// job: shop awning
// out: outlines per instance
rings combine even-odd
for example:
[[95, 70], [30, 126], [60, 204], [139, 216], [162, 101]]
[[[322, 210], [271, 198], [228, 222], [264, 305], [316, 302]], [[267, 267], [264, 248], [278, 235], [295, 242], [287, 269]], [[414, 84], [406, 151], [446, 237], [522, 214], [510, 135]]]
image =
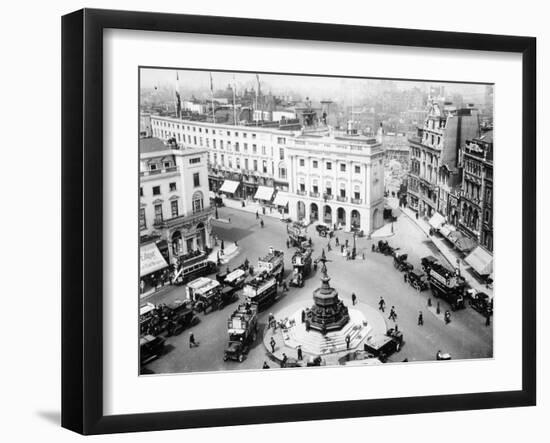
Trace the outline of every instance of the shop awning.
[[255, 194], [254, 198], [257, 199], [270, 201], [272, 197], [275, 190], [271, 187], [263, 186], [259, 186]]
[[442, 225], [439, 229], [439, 231], [444, 237], [449, 238], [450, 234], [455, 231], [455, 228], [451, 226], [453, 225], [449, 225], [445, 224], [447, 225]]
[[466, 263], [470, 266], [480, 275], [488, 275], [492, 273], [493, 257], [491, 253], [482, 248], [483, 247], [478, 246], [464, 259]]
[[469, 251], [473, 249], [477, 246], [477, 242], [473, 239], [465, 235], [461, 232], [456, 230], [452, 232], [448, 237], [449, 240], [454, 243], [457, 249], [462, 252]]
[[274, 200], [274, 204], [278, 206], [285, 206], [288, 204], [289, 200], [289, 196], [287, 193], [279, 191], [276, 195]]
[[231, 193], [235, 193], [240, 183], [236, 181], [230, 180], [225, 180], [220, 189], [218, 190], [221, 192]]
[[433, 227], [434, 229], [438, 229], [445, 221], [444, 217], [440, 214], [436, 212], [430, 219], [429, 221], [429, 225]]
[[142, 277], [149, 274], [164, 268], [168, 266], [166, 261], [160, 252], [155, 242], [140, 246], [140, 276]]

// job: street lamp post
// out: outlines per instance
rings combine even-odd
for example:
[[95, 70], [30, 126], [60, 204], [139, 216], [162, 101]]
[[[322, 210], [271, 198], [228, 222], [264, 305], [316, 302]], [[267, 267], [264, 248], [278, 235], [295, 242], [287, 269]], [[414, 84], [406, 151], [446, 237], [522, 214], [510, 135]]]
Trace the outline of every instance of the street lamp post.
[[353, 244], [352, 255], [352, 259], [355, 259], [356, 257], [356, 233], [354, 230], [353, 235]]

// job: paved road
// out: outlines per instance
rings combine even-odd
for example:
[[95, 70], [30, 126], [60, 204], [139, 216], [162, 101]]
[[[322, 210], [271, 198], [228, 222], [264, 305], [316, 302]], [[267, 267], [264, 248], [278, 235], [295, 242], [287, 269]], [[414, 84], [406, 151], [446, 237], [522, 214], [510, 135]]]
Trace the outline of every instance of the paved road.
[[[492, 326], [487, 327], [482, 316], [470, 308], [452, 313], [452, 322], [447, 325], [433, 312], [426, 307], [430, 291], [419, 293], [403, 282], [403, 275], [393, 268], [393, 258], [370, 252], [373, 241], [361, 237], [357, 242], [358, 260], [346, 261], [337, 251], [332, 240], [333, 250], [327, 254], [331, 262], [327, 264], [332, 286], [336, 287], [345, 303], [351, 305], [351, 293], [355, 292], [361, 301], [377, 306], [380, 295], [384, 297], [388, 308], [394, 304], [398, 315], [397, 323], [405, 338], [405, 343], [400, 352], [391, 357], [390, 361], [401, 361], [406, 358], [410, 361], [433, 360], [438, 349], [451, 353], [454, 358], [492, 357]], [[200, 344], [197, 348], [189, 349], [189, 331], [167, 339], [167, 352], [159, 359], [150, 363], [147, 368], [157, 373], [198, 371], [258, 369], [267, 358], [259, 337], [244, 363], [224, 362], [222, 358], [227, 337], [226, 322], [237, 303], [222, 310], [200, 316], [201, 322], [191, 329]], [[231, 268], [243, 262], [246, 256], [253, 265], [261, 255], [265, 255], [269, 246], [286, 251], [286, 225], [276, 219], [264, 218], [265, 228], [261, 229], [255, 215], [236, 209], [224, 208], [219, 211], [221, 217], [232, 219], [230, 224], [215, 224], [214, 231], [228, 243], [237, 240], [240, 250], [230, 264]], [[421, 257], [430, 254], [442, 258], [438, 251], [422, 231], [407, 216], [401, 215], [394, 224], [394, 235], [387, 238], [392, 246], [398, 246], [409, 255], [409, 261], [418, 266]], [[307, 278], [304, 288], [292, 288], [269, 309], [260, 315], [260, 326], [265, 325], [267, 315], [272, 311], [277, 317], [277, 312], [290, 304], [300, 301], [309, 306], [312, 302], [311, 292], [319, 285], [319, 274]], [[165, 302], [184, 297], [184, 287], [174, 287], [149, 299], [154, 303]], [[310, 227], [315, 257], [319, 256], [322, 247], [326, 247], [327, 241], [317, 236], [314, 229]], [[417, 326], [418, 313], [421, 309], [424, 316], [424, 326]], [[292, 249], [285, 256], [287, 274], [291, 268], [290, 260]], [[352, 240], [351, 235], [339, 232], [339, 241]], [[392, 321], [386, 319], [388, 326], [394, 325]], [[445, 302], [441, 302], [442, 309], [447, 309]], [[364, 251], [365, 261], [361, 258]]]

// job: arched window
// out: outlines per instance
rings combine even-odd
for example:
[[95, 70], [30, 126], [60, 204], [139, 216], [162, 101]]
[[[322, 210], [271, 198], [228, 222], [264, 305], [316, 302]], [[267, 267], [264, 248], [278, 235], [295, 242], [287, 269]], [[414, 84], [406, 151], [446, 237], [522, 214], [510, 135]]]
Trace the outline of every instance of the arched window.
[[193, 213], [197, 212], [202, 211], [203, 207], [203, 201], [204, 199], [203, 194], [201, 191], [197, 191], [193, 194], [192, 199], [192, 203]]

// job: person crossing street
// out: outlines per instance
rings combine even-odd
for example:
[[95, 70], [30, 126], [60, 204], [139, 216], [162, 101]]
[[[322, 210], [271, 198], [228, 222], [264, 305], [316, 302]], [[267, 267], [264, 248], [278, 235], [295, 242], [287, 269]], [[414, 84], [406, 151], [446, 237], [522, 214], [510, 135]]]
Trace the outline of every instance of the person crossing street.
[[422, 311], [419, 311], [418, 320], [418, 325], [421, 326], [424, 324], [423, 321], [423, 315]]
[[385, 302], [382, 296], [381, 295], [379, 302], [378, 301], [379, 309], [380, 311], [384, 312], [385, 310]]
[[394, 321], [395, 323], [397, 316], [394, 305], [392, 306], [390, 310], [390, 313], [388, 318]]

